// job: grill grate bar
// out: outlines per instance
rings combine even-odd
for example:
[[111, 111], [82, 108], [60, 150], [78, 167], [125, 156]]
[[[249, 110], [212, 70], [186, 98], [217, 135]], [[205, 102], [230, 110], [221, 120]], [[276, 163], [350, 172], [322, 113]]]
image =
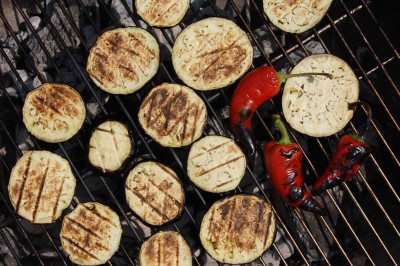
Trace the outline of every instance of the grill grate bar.
[[3, 228], [0, 228], [0, 234], [2, 239], [3, 239], [11, 253], [17, 264], [22, 266], [22, 264], [19, 258], [14, 249], [5, 233], [4, 234]]
[[364, 219], [368, 224], [370, 228], [378, 240], [380, 242], [386, 253], [389, 257], [395, 266], [396, 265], [396, 261], [393, 257], [391, 253], [377, 232], [375, 228], [371, 223], [369, 219], [360, 205], [349, 188], [348, 189], [348, 185], [344, 183], [343, 186], [348, 194], [349, 194], [353, 201], [356, 205], [358, 209], [361, 213], [364, 218]]
[[[362, 67], [359, 61], [354, 54], [342, 33], [340, 31], [334, 23], [333, 25], [333, 21], [329, 14], [325, 15], [329, 20], [335, 31], [346, 48], [354, 62], [355, 62], [359, 70], [362, 72], [363, 76], [369, 85], [373, 90], [375, 94], [385, 111], [392, 121], [392, 122], [396, 127], [397, 131], [400, 131], [400, 127], [399, 126], [394, 118], [375, 87], [369, 78], [366, 74], [365, 70]], [[375, 130], [377, 130], [376, 126], [374, 126]], [[373, 121], [371, 124], [374, 125]], [[389, 147], [386, 148], [390, 149]]]
[[[333, 27], [329, 24], [324, 25], [321, 29], [317, 30], [315, 28], [313, 29], [314, 33], [309, 36], [308, 36], [302, 40], [302, 44], [306, 44], [307, 43], [316, 37], [316, 34], [321, 34], [332, 28]], [[288, 54], [294, 51], [300, 47], [300, 45], [299, 44], [295, 44], [293, 45], [287, 49], [281, 48], [287, 54]], [[341, 22], [347, 18], [348, 16], [346, 13], [333, 21], [334, 24], [337, 24]], [[283, 58], [285, 54], [279, 54], [271, 59], [272, 64], [273, 63]], [[363, 5], [360, 5], [350, 11], [350, 14], [353, 14], [363, 9]], [[268, 24], [268, 20], [258, 8], [256, 8], [261, 16], [264, 18], [265, 24]], [[250, 0], [253, 2], [254, 6], [256, 6], [254, 0]]]
[[[396, 59], [396, 58], [397, 57], [393, 56], [391, 57], [381, 63], [383, 64], [381, 65], [385, 66], [389, 63]], [[380, 68], [379, 66], [376, 66], [370, 70], [365, 73], [369, 76]], [[361, 76], [357, 78], [360, 80], [364, 78]]]
[[378, 28], [384, 38], [391, 48], [395, 54], [398, 60], [399, 59], [400, 61], [400, 56], [397, 50], [394, 46], [392, 42], [390, 40], [385, 32], [379, 24], [376, 18], [366, 2], [364, 1], [366, 0], [359, 0], [361, 1], [363, 6], [365, 7], [369, 14], [372, 19]]
[[73, 30], [81, 42], [84, 46], [86, 50], [89, 50], [89, 47], [84, 40], [82, 36], [82, 35], [77, 27], [77, 26], [73, 21], [73, 20], [70, 15], [66, 10], [64, 6], [60, 1], [61, 0], [55, 0], [57, 4], [57, 6], [59, 6], [62, 11], [63, 15], [65, 16], [68, 21], [69, 25], [73, 28]]
[[12, 29], [11, 26], [5, 18], [2, 12], [0, 12], [0, 18], [1, 18], [3, 23], [6, 27], [8, 31], [12, 36], [15, 41], [22, 52], [25, 58], [27, 58], [28, 61], [30, 65], [39, 79], [41, 83], [44, 83], [45, 81], [42, 75], [38, 70], [33, 62], [26, 52], [18, 38]]
[[[400, 93], [397, 87], [388, 73], [386, 69], [379, 58], [376, 52], [373, 48], [358, 24], [354, 18], [350, 13], [348, 8], [345, 3], [341, 0], [340, 1], [341, 3], [353, 24], [356, 28], [358, 32], [361, 36], [364, 42], [372, 53], [373, 57], [380, 67], [385, 75], [386, 79], [389, 81], [393, 88], [396, 92], [399, 97]], [[396, 51], [392, 45], [393, 51], [396, 55]], [[391, 45], [390, 41], [389, 42]]]
[[[66, 82], [63, 75], [57, 67], [57, 66], [53, 58], [50, 54], [48, 50], [46, 49], [44, 44], [41, 39], [36, 32], [33, 26], [30, 22], [25, 13], [20, 6], [18, 2], [15, 1], [17, 0], [13, 0], [14, 4], [14, 7], [16, 7], [18, 11], [22, 16], [26, 24], [29, 28], [30, 32], [34, 35], [40, 46], [55, 69], [56, 70], [58, 75], [64, 83]], [[4, 17], [1, 18], [5, 21]]]
[[[41, 265], [45, 265], [42, 260], [38, 252], [30, 239], [27, 234], [25, 230], [20, 222], [14, 213], [13, 209], [12, 209], [2, 191], [0, 191], [0, 195], [1, 201], [3, 201], [8, 211], [9, 212], [16, 223], [17, 227], [22, 235], [24, 237], [33, 253], [34, 253], [34, 257], [36, 258], [38, 263]], [[6, 168], [9, 169], [7, 165], [5, 164], [3, 160], [2, 161], [3, 163]]]

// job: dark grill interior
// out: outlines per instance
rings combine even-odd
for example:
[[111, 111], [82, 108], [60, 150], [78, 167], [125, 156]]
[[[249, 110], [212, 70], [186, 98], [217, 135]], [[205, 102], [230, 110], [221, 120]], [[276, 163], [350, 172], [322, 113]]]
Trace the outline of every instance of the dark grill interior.
[[[145, 27], [132, 7], [131, 1], [123, 0], [113, 1], [55, 0], [42, 3], [38, 0], [34, 0], [41, 22], [39, 29], [23, 11], [20, 2], [13, 1], [16, 12], [21, 14], [23, 24], [29, 37], [21, 40], [21, 36], [13, 32], [4, 14], [0, 12], [1, 20], [9, 31], [10, 37], [17, 53], [11, 54], [6, 37], [0, 46], [1, 73], [0, 88], [0, 157], [1, 161], [0, 252], [3, 265], [45, 265], [71, 264], [61, 247], [59, 236], [62, 218], [49, 225], [32, 225], [14, 213], [8, 195], [7, 188], [10, 171], [24, 151], [35, 149], [46, 149], [59, 154], [70, 162], [78, 183], [72, 206], [64, 212], [70, 212], [78, 202], [98, 201], [111, 207], [120, 217], [124, 231], [120, 248], [108, 264], [122, 265], [131, 264], [136, 265], [140, 245], [146, 237], [158, 230], [169, 229], [180, 231], [191, 247], [194, 265], [221, 265], [210, 258], [201, 246], [198, 236], [201, 218], [213, 202], [228, 195], [239, 193], [254, 193], [266, 198], [273, 206], [278, 219], [278, 233], [274, 245], [253, 265], [301, 265], [305, 264], [350, 265], [388, 265], [400, 262], [399, 175], [400, 171], [399, 112], [399, 78], [400, 57], [396, 49], [399, 39], [394, 22], [398, 21], [398, 3], [389, 6], [362, 0], [334, 1], [327, 15], [315, 28], [299, 35], [287, 34], [272, 27], [262, 10], [262, 1], [247, 0], [243, 9], [240, 1], [194, 1], [184, 19], [175, 29], [149, 29], [161, 44], [161, 64], [157, 76], [138, 92], [127, 96], [108, 96], [92, 83], [85, 70], [88, 51], [97, 35], [105, 30], [130, 24]], [[189, 147], [171, 149], [162, 147], [145, 134], [138, 124], [137, 115], [140, 103], [151, 88], [164, 82], [181, 83], [176, 76], [170, 60], [170, 52], [176, 36], [174, 30], [182, 28], [195, 21], [207, 16], [220, 16], [230, 18], [246, 31], [257, 50], [253, 66], [272, 65], [278, 70], [289, 71], [301, 58], [314, 53], [331, 53], [344, 59], [354, 70], [360, 81], [360, 99], [371, 104], [373, 119], [366, 140], [372, 145], [372, 154], [357, 175], [358, 184], [351, 181], [316, 198], [329, 209], [329, 216], [321, 217], [289, 207], [281, 200], [267, 179], [261, 160], [258, 156], [248, 165], [246, 174], [239, 187], [231, 192], [217, 195], [203, 192], [190, 184], [186, 175], [186, 163]], [[112, 176], [100, 176], [87, 167], [86, 160], [88, 136], [94, 123], [111, 116], [126, 121], [133, 131], [137, 149], [131, 165], [146, 160], [156, 160], [170, 166], [181, 177], [186, 193], [186, 206], [182, 216], [174, 223], [154, 230], [142, 225], [126, 204], [124, 192], [125, 173]], [[25, 96], [35, 85], [48, 81], [55, 81], [68, 84], [76, 88], [91, 107], [83, 128], [73, 139], [60, 144], [48, 144], [29, 136], [24, 129], [21, 112]], [[322, 172], [332, 155], [340, 136], [355, 129], [365, 119], [366, 109], [360, 109], [342, 133], [326, 138], [310, 138], [294, 131], [290, 132], [293, 139], [301, 145], [304, 153], [304, 179], [310, 186]], [[198, 93], [205, 102], [209, 113], [205, 135], [221, 135], [232, 137], [228, 119], [229, 99], [237, 83], [223, 89]], [[255, 136], [260, 147], [275, 136], [270, 115], [281, 111], [280, 94], [261, 107], [253, 120]], [[21, 69], [27, 69], [29, 75], [37, 79], [29, 83]], [[67, 34], [59, 28], [71, 30]], [[47, 34], [43, 34], [42, 28], [48, 29]]]

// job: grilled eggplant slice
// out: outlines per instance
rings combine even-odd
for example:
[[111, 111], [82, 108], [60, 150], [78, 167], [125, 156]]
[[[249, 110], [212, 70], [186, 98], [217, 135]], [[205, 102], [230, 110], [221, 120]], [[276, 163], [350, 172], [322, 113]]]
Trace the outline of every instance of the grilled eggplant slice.
[[135, 4], [137, 12], [150, 26], [163, 27], [171, 27], [176, 25], [182, 20], [186, 13], [188, 9], [190, 4], [190, 0], [136, 0]]
[[23, 121], [28, 131], [37, 138], [47, 142], [54, 143], [65, 141], [69, 139], [79, 131], [83, 124], [86, 115], [86, 111], [84, 103], [79, 93], [69, 86], [64, 84], [52, 83], [45, 83], [28, 94], [25, 100], [23, 108]]
[[109, 207], [96, 202], [80, 203], [73, 211], [64, 217], [60, 235], [62, 246], [72, 262], [81, 265], [97, 265], [106, 263], [118, 249], [122, 233], [122, 229], [118, 215], [112, 210]]
[[237, 80], [248, 70], [252, 63], [253, 57], [253, 49], [246, 33], [233, 22], [227, 19], [212, 17], [193, 23], [182, 31], [177, 38], [173, 47], [172, 56], [172, 60], [173, 66], [179, 78], [190, 87], [199, 90], [211, 90], [221, 88], [229, 85]]
[[139, 114], [139, 121], [145, 132], [149, 135], [156, 141], [162, 145], [168, 147], [182, 147], [190, 144], [200, 137], [206, 124], [207, 118], [207, 111], [204, 103], [200, 97], [192, 90], [188, 87], [175, 84], [164, 83], [152, 89], [143, 101], [140, 107]]
[[185, 197], [184, 191], [181, 183], [175, 172], [166, 166], [156, 162], [149, 161], [147, 162], [142, 162], [131, 170], [126, 181], [125, 188], [126, 198], [129, 206], [142, 220], [150, 225], [159, 226], [171, 221], [179, 216], [183, 210]]
[[158, 43], [152, 35], [143, 29], [135, 27], [130, 27], [126, 28], [120, 28], [108, 31], [102, 34], [90, 51], [87, 64], [87, 70], [94, 83], [103, 90], [112, 94], [129, 94], [138, 90], [146, 84], [157, 72], [159, 65], [160, 56]]
[[225, 192], [234, 189], [240, 182], [245, 173], [246, 165], [246, 158], [241, 150], [232, 139], [220, 136], [207, 136], [193, 144], [189, 153], [187, 167], [187, 173], [191, 181], [202, 190], [215, 193]]
[[270, 205], [265, 200], [253, 195], [236, 195], [221, 200], [213, 204], [202, 220], [200, 231], [200, 239], [203, 246], [210, 255], [216, 260], [223, 263], [236, 264], [248, 263], [260, 257], [264, 252], [272, 244], [275, 237], [275, 216]]
[[29, 151], [20, 158], [12, 170], [8, 187], [9, 194], [11, 202], [16, 212], [21, 216], [33, 223], [51, 223], [60, 217], [63, 210], [70, 205], [75, 190], [76, 182], [75, 178], [72, 173], [69, 162], [58, 155], [47, 151]]
[[314, 27], [323, 17], [329, 8], [333, 0], [263, 0], [264, 11], [267, 16], [274, 25], [285, 32], [294, 33], [302, 33]]
[[322, 76], [316, 76], [289, 78], [286, 82], [283, 93], [282, 102], [283, 113], [288, 123], [296, 130], [304, 134], [315, 137], [320, 137], [329, 136], [338, 132], [351, 120], [354, 111], [349, 109], [348, 104], [358, 100], [359, 90], [359, 84], [357, 78], [348, 64], [341, 59], [335, 56], [327, 54], [311, 55], [305, 58], [294, 67], [291, 73], [314, 72], [332, 73], [333, 78]]
[[133, 145], [131, 136], [129, 130], [126, 125], [118, 121], [112, 120], [108, 120], [97, 126], [93, 132], [89, 141], [89, 152], [88, 156], [90, 164], [104, 173], [111, 173], [120, 170], [121, 168], [132, 153], [133, 149]]
[[152, 236], [143, 243], [140, 250], [139, 261], [140, 259], [140, 265], [144, 266], [159, 265], [164, 265], [187, 266], [192, 265], [192, 260], [190, 248], [182, 236], [178, 232], [172, 231], [161, 231], [156, 234]]

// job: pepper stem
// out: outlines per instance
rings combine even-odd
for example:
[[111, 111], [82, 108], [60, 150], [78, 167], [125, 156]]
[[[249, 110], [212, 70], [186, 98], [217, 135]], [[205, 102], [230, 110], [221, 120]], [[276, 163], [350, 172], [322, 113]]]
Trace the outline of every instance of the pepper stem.
[[277, 78], [278, 76], [279, 84], [283, 84], [282, 83], [287, 80], [286, 79], [294, 77], [311, 76], [316, 75], [325, 76], [331, 79], [333, 79], [333, 75], [329, 73], [315, 72], [316, 73], [310, 72], [303, 73], [289, 74], [284, 74], [276, 72]]
[[365, 135], [370, 125], [372, 117], [372, 114], [370, 106], [368, 103], [360, 101], [356, 101], [358, 102], [349, 103], [348, 108], [351, 110], [355, 110], [358, 105], [360, 105], [366, 109], [367, 115], [366, 121], [356, 130], [356, 134], [354, 137], [354, 138], [358, 138], [358, 140], [363, 140], [365, 137]]
[[272, 116], [274, 123], [279, 129], [281, 134], [281, 138], [277, 141], [275, 142], [276, 144], [287, 145], [292, 144], [289, 135], [285, 126], [283, 122], [278, 114], [277, 114], [272, 115]]

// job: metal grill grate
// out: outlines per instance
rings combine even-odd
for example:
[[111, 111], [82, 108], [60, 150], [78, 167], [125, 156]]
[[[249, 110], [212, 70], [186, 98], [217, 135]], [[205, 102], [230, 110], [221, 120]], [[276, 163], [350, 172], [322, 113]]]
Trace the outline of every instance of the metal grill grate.
[[[284, 265], [303, 263], [309, 265], [316, 259], [310, 257], [309, 249], [316, 249], [318, 259], [329, 265], [341, 264], [358, 265], [357, 256], [366, 258], [368, 264], [397, 264], [400, 258], [396, 252], [399, 248], [399, 182], [395, 178], [400, 171], [398, 135], [400, 131], [398, 107], [399, 93], [399, 78], [396, 73], [400, 63], [399, 54], [370, 9], [370, 4], [363, 0], [335, 1], [327, 15], [317, 27], [303, 35], [285, 35], [285, 42], [281, 32], [271, 27], [261, 8], [261, 1], [247, 0], [245, 10], [241, 11], [234, 0], [228, 0], [226, 6], [235, 16], [234, 21], [246, 31], [261, 55], [254, 62], [254, 67], [264, 64], [272, 65], [278, 68], [295, 66], [293, 54], [309, 55], [308, 43], [318, 42], [324, 51], [338, 55], [347, 61], [356, 72], [368, 102], [372, 104], [373, 116], [371, 134], [374, 146], [372, 154], [365, 164], [366, 171], [359, 171], [359, 177], [364, 188], [362, 192], [347, 184], [341, 186], [343, 193], [330, 191], [321, 199], [330, 211], [329, 217], [320, 217], [282, 206], [272, 191], [265, 190], [265, 172], [259, 173], [251, 166], [247, 167], [246, 177], [259, 194], [272, 204], [277, 215], [278, 225], [294, 250], [290, 258], [286, 258], [276, 242], [271, 248]], [[69, 24], [81, 43], [79, 51], [70, 50], [46, 11], [46, 3], [42, 6], [39, 0], [34, 0], [60, 49], [72, 63], [85, 84], [84, 92], [94, 97], [100, 108], [102, 118], [114, 113], [127, 121], [134, 131], [139, 152], [137, 156], [146, 154], [148, 159], [167, 160], [183, 180], [191, 199], [185, 208], [182, 218], [172, 225], [173, 229], [182, 233], [184, 237], [197, 238], [199, 227], [198, 212], [206, 211], [212, 202], [226, 195], [211, 196], [192, 186], [187, 180], [185, 166], [188, 148], [176, 149], [162, 149], [151, 141], [138, 126], [136, 115], [140, 101], [152, 87], [163, 82], [178, 82], [168, 60], [162, 60], [157, 77], [143, 89], [131, 96], [112, 96], [107, 104], [97, 95], [98, 90], [90, 80], [84, 70], [84, 61], [76, 58], [78, 52], [87, 57], [89, 46], [67, 9], [67, 3], [75, 2], [83, 12], [86, 21], [100, 34], [107, 27], [117, 27], [121, 24], [112, 14], [109, 6], [102, 0], [98, 1], [104, 23], [99, 25], [91, 10], [87, 9], [82, 0], [70, 1], [54, 0], [65, 17], [64, 24]], [[100, 183], [110, 201], [108, 203], [119, 215], [126, 226], [119, 253], [125, 264], [135, 264], [143, 237], [137, 227], [123, 198], [114, 187], [109, 177], [98, 176]], [[73, 207], [81, 201], [103, 198], [87, 182], [81, 156], [86, 153], [84, 133], [80, 133], [70, 141], [78, 146], [78, 151], [71, 153], [66, 143], [51, 145], [33, 139], [35, 149], [57, 150], [69, 161], [86, 198], [74, 197]], [[0, 157], [5, 176], [9, 176], [10, 170], [22, 153], [14, 132], [15, 125], [22, 125], [22, 100], [14, 101], [0, 81], [0, 89], [7, 99], [6, 107], [14, 112], [17, 122], [2, 116], [0, 123], [0, 132], [14, 156], [13, 160], [1, 153]], [[338, 135], [327, 139], [308, 139], [293, 131], [291, 137], [302, 146], [309, 178], [314, 181], [332, 154], [330, 143], [338, 141]], [[233, 85], [225, 89], [206, 93], [199, 93], [205, 102], [210, 115], [209, 128], [216, 134], [231, 136], [228, 122], [218, 112], [222, 106], [227, 105], [235, 86]], [[40, 249], [40, 244], [32, 242], [32, 235], [11, 207], [6, 190], [3, 186], [0, 191], [0, 198], [5, 207], [5, 215], [12, 218], [7, 226], [15, 227], [30, 250], [28, 258], [32, 257], [36, 264], [45, 265], [50, 261]], [[53, 233], [55, 227], [60, 226], [60, 220], [54, 225], [43, 225], [36, 227], [44, 242], [49, 242], [53, 252], [57, 253], [55, 260], [62, 264], [71, 264], [60, 245], [59, 237]], [[68, 83], [62, 71], [18, 2], [14, 0], [14, 4], [32, 35], [46, 55], [61, 82]], [[26, 64], [42, 83], [47, 81], [16, 35], [2, 13], [0, 17], [19, 47]], [[273, 137], [269, 129], [265, 111], [256, 112], [255, 125], [260, 143]], [[29, 89], [18, 72], [18, 67], [1, 47], [0, 52], [24, 92], [28, 93]], [[267, 52], [260, 39], [256, 37], [255, 28], [263, 25], [277, 51]], [[19, 256], [3, 227], [0, 234], [18, 265], [26, 264], [28, 260]], [[125, 0], [120, 1], [135, 25], [140, 25], [138, 17], [130, 4]], [[156, 37], [165, 39], [165, 44], [171, 49], [175, 39], [166, 30], [157, 31]], [[192, 252], [194, 265], [204, 265], [204, 250]], [[266, 109], [270, 112], [280, 112], [279, 97], [268, 102]], [[217, 7], [214, 1], [208, 0], [207, 4], [214, 16], [222, 16], [226, 13]], [[191, 4], [189, 11], [197, 21], [201, 17], [199, 8]], [[87, 132], [94, 122], [87, 118], [82, 132]], [[361, 46], [368, 55], [368, 61], [359, 56]], [[179, 221], [187, 219], [190, 230], [181, 227]], [[268, 265], [269, 261], [261, 258], [256, 261], [257, 265]], [[359, 112], [352, 121], [362, 121], [364, 114]], [[246, 188], [240, 186], [233, 193], [248, 192]], [[125, 176], [121, 175], [116, 182], [120, 184]], [[182, 29], [187, 25], [182, 22], [178, 25]], [[331, 254], [326, 250], [335, 250], [337, 254]], [[349, 241], [357, 247], [349, 248]], [[159, 156], [162, 151], [168, 156]], [[355, 129], [351, 122], [349, 128]], [[3, 180], [2, 185], [8, 182]]]

